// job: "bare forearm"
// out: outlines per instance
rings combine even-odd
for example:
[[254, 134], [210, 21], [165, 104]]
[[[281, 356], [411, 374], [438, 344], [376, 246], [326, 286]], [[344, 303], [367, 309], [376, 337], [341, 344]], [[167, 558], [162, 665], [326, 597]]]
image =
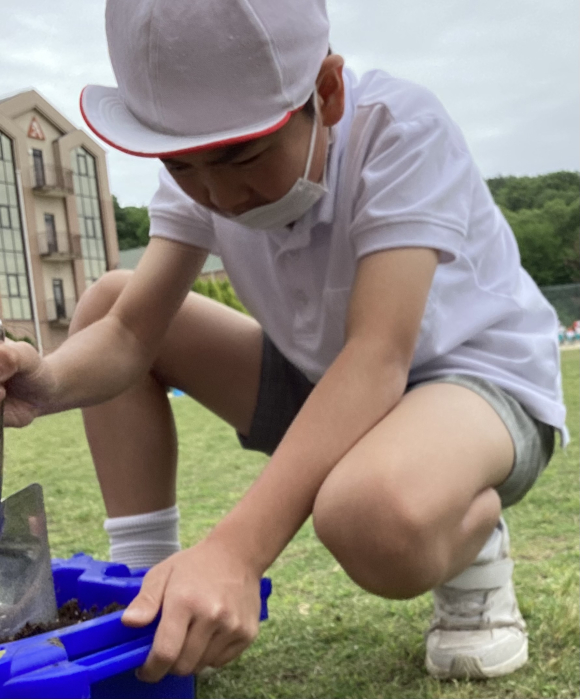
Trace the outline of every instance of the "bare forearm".
[[294, 422], [265, 470], [230, 514], [218, 525], [212, 534], [245, 552], [260, 572], [266, 569], [276, 558], [311, 513], [317, 493], [329, 473], [345, 454], [394, 407], [403, 393], [406, 380], [406, 372], [393, 364], [389, 365], [369, 352], [361, 358], [360, 352], [366, 349], [354, 344], [346, 347], [314, 390]]
[[114, 397], [126, 389], [148, 369], [152, 358], [131, 332], [113, 315], [108, 315], [70, 337], [60, 348], [46, 358], [46, 362], [51, 372], [54, 388], [48, 405], [40, 406], [40, 411], [44, 414], [101, 403]]
[[207, 256], [206, 250], [160, 238], [152, 238], [137, 269], [120, 294], [112, 308], [105, 316], [74, 334], [55, 352], [46, 358], [54, 386], [54, 397], [47, 406], [42, 408], [43, 413], [97, 404], [110, 399], [124, 391], [149, 369], [157, 354], [163, 337], [187, 295]]

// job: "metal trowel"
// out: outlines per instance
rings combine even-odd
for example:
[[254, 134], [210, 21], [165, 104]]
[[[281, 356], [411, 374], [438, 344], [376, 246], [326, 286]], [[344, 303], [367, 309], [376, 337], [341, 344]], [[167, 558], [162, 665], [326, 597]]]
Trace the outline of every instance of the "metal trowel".
[[[3, 402], [0, 406], [0, 637], [10, 637], [22, 628], [26, 623], [37, 624], [49, 622], [57, 619], [57, 611], [42, 489], [39, 484], [32, 484], [1, 501], [4, 451]], [[4, 330], [0, 321], [0, 341], [4, 341]]]

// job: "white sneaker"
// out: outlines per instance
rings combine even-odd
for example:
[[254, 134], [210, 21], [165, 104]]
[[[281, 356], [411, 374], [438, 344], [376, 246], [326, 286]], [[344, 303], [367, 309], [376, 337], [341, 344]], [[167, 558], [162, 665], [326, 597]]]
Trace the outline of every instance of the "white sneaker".
[[460, 575], [433, 591], [435, 605], [433, 621], [426, 635], [427, 644], [426, 667], [430, 675], [439, 678], [459, 678], [482, 679], [501, 676], [511, 673], [525, 664], [528, 657], [528, 642], [525, 623], [519, 611], [512, 580], [513, 562], [509, 555], [509, 537], [506, 524], [502, 517], [490, 539], [499, 537], [499, 546], [495, 545], [496, 553], [490, 557], [490, 544], [486, 544], [474, 563]]

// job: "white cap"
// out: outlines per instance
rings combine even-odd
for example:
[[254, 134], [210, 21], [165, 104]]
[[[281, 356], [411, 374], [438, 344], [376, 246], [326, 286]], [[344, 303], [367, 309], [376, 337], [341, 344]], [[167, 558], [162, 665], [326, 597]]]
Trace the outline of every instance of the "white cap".
[[314, 90], [317, 75], [328, 50], [328, 22], [324, 0], [107, 0], [106, 25], [110, 57], [118, 84], [118, 88], [89, 85], [81, 93], [81, 109], [84, 119], [95, 134], [112, 146], [127, 153], [147, 157], [162, 157], [209, 147], [217, 147], [244, 141], [271, 133], [285, 124], [293, 113], [305, 104]]

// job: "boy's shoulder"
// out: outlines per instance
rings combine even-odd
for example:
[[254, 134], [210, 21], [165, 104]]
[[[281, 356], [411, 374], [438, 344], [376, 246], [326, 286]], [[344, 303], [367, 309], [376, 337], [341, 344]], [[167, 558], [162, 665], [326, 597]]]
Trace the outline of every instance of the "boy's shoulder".
[[425, 87], [409, 80], [394, 76], [382, 70], [372, 70], [365, 73], [358, 79], [350, 69], [345, 68], [344, 74], [345, 80], [345, 89], [354, 110], [369, 108], [385, 109], [393, 123], [402, 123], [428, 117], [450, 122], [450, 117], [440, 101], [432, 91]]
[[358, 78], [349, 69], [345, 69], [345, 118], [341, 126], [342, 143], [352, 151], [368, 153], [365, 162], [380, 154], [389, 149], [394, 158], [393, 144], [398, 144], [398, 152], [404, 159], [410, 150], [419, 149], [423, 155], [433, 154], [438, 143], [441, 151], [452, 145], [466, 160], [471, 160], [468, 146], [461, 130], [448, 113], [440, 101], [430, 89], [406, 79], [395, 77], [382, 70], [369, 71]]

